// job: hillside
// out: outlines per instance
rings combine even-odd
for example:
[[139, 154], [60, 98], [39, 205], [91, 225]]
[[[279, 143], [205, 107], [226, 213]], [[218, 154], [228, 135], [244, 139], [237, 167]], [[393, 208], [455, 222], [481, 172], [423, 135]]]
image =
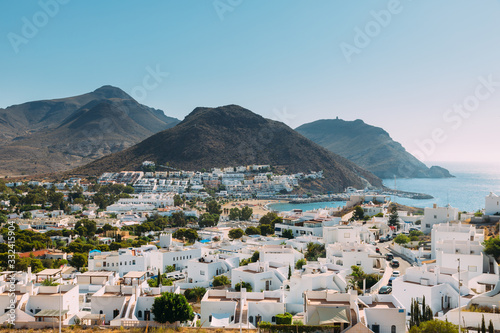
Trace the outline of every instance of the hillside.
[[125, 149], [158, 132], [176, 125], [180, 120], [165, 116], [163, 111], [150, 108], [137, 102], [119, 88], [104, 86], [90, 93], [78, 96], [60, 99], [30, 102], [0, 110], [0, 174], [12, 175], [31, 174], [67, 170], [114, 152]]
[[306, 183], [307, 188], [322, 190], [340, 191], [349, 186], [363, 188], [368, 185], [381, 186], [381, 180], [348, 160], [331, 152], [307, 139], [282, 123], [264, 118], [235, 104], [216, 108], [197, 108], [176, 126], [156, 134], [132, 147], [105, 157], [72, 171], [72, 174], [87, 175], [98, 175], [105, 171], [138, 170], [144, 160], [151, 160], [159, 164], [187, 170], [200, 170], [204, 168], [257, 164], [269, 164], [284, 172], [324, 171], [324, 179]]
[[387, 132], [381, 128], [369, 125], [360, 120], [348, 121], [337, 119], [330, 119], [326, 120], [320, 120], [302, 125], [295, 130], [325, 148], [350, 160], [381, 178], [391, 178], [395, 176], [401, 178], [438, 178], [453, 177], [446, 169], [435, 166], [429, 168], [412, 155], [399, 143], [393, 140]]

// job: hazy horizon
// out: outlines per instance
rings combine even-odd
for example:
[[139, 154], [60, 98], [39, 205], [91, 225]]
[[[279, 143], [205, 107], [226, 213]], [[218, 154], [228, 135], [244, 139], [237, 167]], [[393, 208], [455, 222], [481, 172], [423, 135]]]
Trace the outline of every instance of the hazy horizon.
[[500, 100], [499, 46], [496, 38], [499, 28], [500, 1], [494, 0], [479, 2], [448, 0], [437, 3], [429, 0], [416, 2], [407, 0], [367, 1], [352, 3], [321, 1], [314, 2], [277, 0], [271, 3], [260, 0], [168, 1], [143, 3], [54, 0], [43, 0], [39, 2], [4, 2], [0, 4], [1, 14], [0, 27], [4, 33], [0, 46], [5, 50], [0, 55], [0, 103], [5, 107], [30, 101], [78, 95], [108, 84], [121, 88], [141, 103], [164, 111], [166, 115], [182, 119], [196, 107], [238, 104], [267, 118], [281, 121], [293, 128], [320, 119], [361, 120], [385, 130], [411, 153], [428, 165], [446, 162], [477, 162], [500, 164], [496, 133], [500, 120], [497, 110]]

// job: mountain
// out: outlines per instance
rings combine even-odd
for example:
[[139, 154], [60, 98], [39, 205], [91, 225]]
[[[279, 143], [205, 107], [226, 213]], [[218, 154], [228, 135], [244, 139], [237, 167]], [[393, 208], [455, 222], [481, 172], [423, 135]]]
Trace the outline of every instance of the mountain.
[[140, 168], [143, 161], [148, 160], [154, 161], [158, 164], [186, 170], [198, 170], [221, 167], [256, 164], [270, 164], [279, 171], [292, 173], [324, 170], [324, 179], [306, 182], [303, 186], [310, 189], [341, 191], [348, 186], [363, 188], [370, 185], [381, 187], [381, 180], [370, 173], [344, 158], [332, 153], [304, 137], [283, 123], [267, 119], [237, 105], [229, 105], [215, 108], [200, 107], [191, 112], [183, 121], [174, 127], [158, 133], [127, 149], [102, 158], [82, 167], [73, 170], [71, 174], [88, 175], [98, 175], [107, 171], [136, 170]]
[[401, 178], [438, 178], [453, 177], [446, 169], [435, 166], [429, 168], [412, 155], [399, 143], [393, 140], [387, 132], [381, 128], [369, 125], [360, 120], [348, 121], [337, 119], [325, 119], [316, 121], [299, 126], [296, 131], [325, 148], [350, 160], [381, 178], [391, 178], [395, 176]]
[[0, 109], [0, 174], [30, 174], [66, 170], [79, 166], [111, 153], [125, 149], [158, 132], [176, 125], [180, 120], [167, 116], [161, 111], [140, 104], [118, 87], [104, 86], [95, 91], [82, 95], [67, 98], [29, 102]]

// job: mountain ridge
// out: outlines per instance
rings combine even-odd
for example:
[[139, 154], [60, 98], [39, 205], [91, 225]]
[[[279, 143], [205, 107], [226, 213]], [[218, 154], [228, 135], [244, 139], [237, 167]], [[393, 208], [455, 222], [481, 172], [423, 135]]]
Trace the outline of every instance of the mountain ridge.
[[381, 128], [367, 124], [363, 120], [357, 119], [353, 121], [349, 121], [338, 119], [321, 119], [299, 126], [295, 130], [325, 148], [350, 160], [381, 178], [391, 178], [395, 176], [401, 178], [436, 178], [453, 177], [446, 169], [436, 166], [429, 168], [408, 152], [402, 145], [391, 138], [388, 132]]
[[151, 160], [157, 163], [187, 170], [198, 170], [216, 167], [256, 164], [269, 164], [284, 172], [324, 171], [325, 179], [311, 182], [304, 187], [320, 190], [343, 190], [348, 186], [356, 186], [361, 189], [367, 186], [382, 186], [381, 180], [370, 173], [344, 158], [332, 153], [299, 134], [281, 122], [270, 120], [237, 105], [227, 105], [215, 108], [199, 107], [194, 109], [184, 120], [174, 127], [160, 132], [125, 150], [99, 159], [84, 166], [74, 169], [71, 173], [97, 175], [105, 171], [116, 171], [138, 169], [144, 160]]
[[121, 89], [107, 85], [88, 93], [71, 97], [29, 102], [11, 106], [0, 110], [0, 173], [14, 175], [43, 173], [70, 169], [106, 155], [126, 148], [162, 130], [176, 125], [180, 120], [165, 115], [163, 111], [140, 104]]

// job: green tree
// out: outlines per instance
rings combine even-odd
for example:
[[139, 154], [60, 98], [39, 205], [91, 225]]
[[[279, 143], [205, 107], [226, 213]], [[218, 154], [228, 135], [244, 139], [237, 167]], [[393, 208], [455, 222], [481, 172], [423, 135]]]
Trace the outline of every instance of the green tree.
[[185, 215], [183, 211], [179, 211], [181, 212], [176, 212], [172, 213], [171, 218], [170, 217], [171, 222], [174, 227], [183, 227], [187, 225], [187, 223]]
[[174, 272], [175, 271], [175, 267], [172, 265], [169, 265], [165, 266], [165, 271], [168, 273]]
[[498, 262], [500, 262], [500, 239], [497, 235], [497, 237], [492, 237], [483, 242], [484, 247], [484, 251], [485, 253], [493, 256], [497, 261]]
[[244, 231], [240, 228], [235, 228], [237, 229], [231, 229], [228, 234], [230, 238], [234, 240], [234, 239], [238, 239], [240, 238], [244, 235]]
[[393, 226], [397, 228], [399, 228], [399, 218], [396, 206], [393, 206], [388, 220], [388, 224], [389, 226]]
[[294, 238], [293, 231], [290, 229], [286, 229], [282, 231], [282, 236], [286, 238], [290, 239]]
[[196, 230], [192, 229], [181, 228], [174, 232], [172, 236], [177, 239], [184, 239], [191, 243], [195, 241], [199, 238], [197, 233]]
[[207, 212], [211, 214], [215, 214], [219, 215], [222, 213], [221, 206], [216, 200], [210, 200], [210, 201], [206, 203], [206, 208]]
[[152, 312], [154, 316], [154, 321], [161, 323], [174, 323], [177, 321], [184, 322], [188, 320], [192, 320], [194, 318], [194, 314], [193, 310], [191, 306], [184, 295], [177, 294], [169, 292], [164, 292], [160, 297], [156, 297], [152, 306]]
[[307, 249], [305, 254], [305, 258], [309, 261], [317, 261], [319, 257], [320, 258], [326, 258], [326, 252], [325, 245], [311, 242], [307, 244]]
[[354, 221], [359, 221], [364, 219], [364, 211], [362, 207], [360, 206], [355, 206], [352, 217], [351, 219]]
[[235, 207], [230, 209], [229, 218], [231, 220], [240, 220], [241, 218], [241, 210], [239, 208]]
[[494, 333], [495, 331], [493, 324], [491, 319], [490, 319], [488, 327], [488, 333]]
[[403, 234], [399, 234], [394, 240], [397, 244], [401, 245], [406, 244], [410, 242], [410, 238], [407, 236]]
[[232, 284], [231, 283], [231, 282], [227, 276], [223, 275], [219, 275], [219, 276], [214, 277], [213, 284], [214, 287], [220, 286], [224, 286]]
[[250, 283], [246, 282], [242, 281], [244, 282], [237, 283], [235, 286], [235, 290], [240, 292], [241, 288], [246, 288], [247, 292], [252, 292], [252, 285]]
[[302, 269], [303, 266], [307, 264], [305, 263], [307, 263], [305, 259], [298, 259], [295, 265], [296, 270], [297, 269]]
[[433, 333], [437, 332], [442, 333], [458, 333], [458, 326], [446, 321], [443, 321], [435, 319], [429, 321], [423, 322], [418, 325], [412, 326], [409, 333]]
[[245, 229], [245, 233], [248, 235], [260, 235], [261, 233], [261, 231], [259, 227], [255, 227], [251, 226]]
[[[270, 212], [260, 218], [259, 223], [261, 225], [271, 225], [272, 223], [278, 216], [276, 213]], [[274, 226], [273, 224], [273, 228], [274, 230]]]
[[12, 207], [16, 206], [19, 202], [19, 197], [17, 195], [13, 195], [9, 197], [10, 206]]
[[69, 261], [70, 265], [78, 269], [79, 271], [82, 267], [86, 267], [87, 265], [87, 257], [85, 254], [81, 253], [74, 253], [73, 258]]
[[287, 312], [283, 314], [278, 314], [274, 317], [276, 317], [276, 325], [291, 325], [293, 316], [289, 313]]
[[247, 221], [250, 220], [253, 214], [253, 209], [247, 206], [246, 206], [242, 208], [241, 213], [241, 220]]
[[274, 227], [272, 225], [268, 224], [263, 224], [259, 226], [261, 235], [265, 236], [274, 234]]
[[485, 321], [484, 314], [482, 315], [481, 328], [481, 333], [486, 333], [486, 326]]
[[184, 292], [184, 296], [190, 301], [195, 302], [200, 302], [201, 298], [202, 299], [206, 292], [206, 289], [202, 287], [197, 287], [189, 289], [188, 289]]
[[219, 215], [217, 214], [203, 213], [199, 218], [198, 223], [200, 228], [212, 227], [217, 225], [219, 221]]

